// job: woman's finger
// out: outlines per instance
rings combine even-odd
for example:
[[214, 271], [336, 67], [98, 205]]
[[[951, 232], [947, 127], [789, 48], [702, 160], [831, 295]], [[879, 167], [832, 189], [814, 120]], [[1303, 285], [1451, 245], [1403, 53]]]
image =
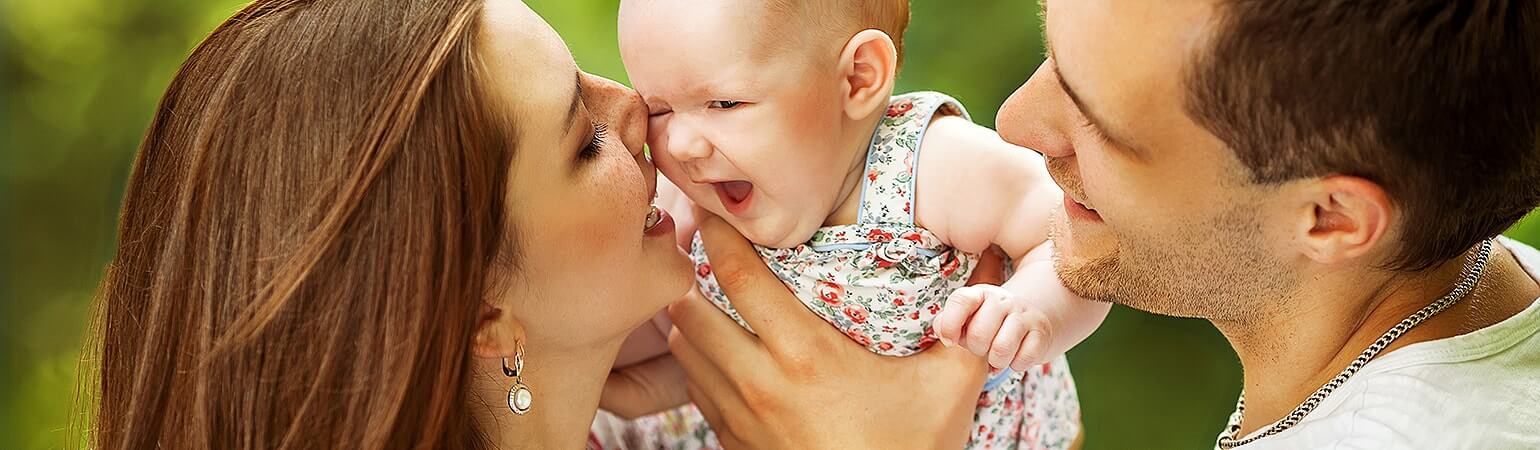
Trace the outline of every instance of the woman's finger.
[[828, 327], [825, 323], [807, 308], [767, 267], [752, 244], [720, 217], [711, 216], [700, 218], [701, 235], [717, 282], [740, 315], [760, 336], [767, 348], [776, 353], [798, 352], [806, 348], [806, 339], [830, 339], [842, 337], [834, 333], [809, 333], [805, 331]]
[[727, 426], [724, 417], [723, 410], [715, 405], [711, 396], [707, 395], [699, 388], [693, 385], [688, 385], [687, 388], [690, 398], [694, 400], [694, 404], [701, 415], [710, 427], [722, 448], [729, 449], [747, 448], [738, 437], [734, 434], [734, 430]]
[[[929, 369], [921, 371], [921, 379], [905, 380], [909, 382], [928, 382], [932, 380], [952, 380], [945, 386], [950, 389], [940, 398], [969, 398], [981, 391], [987, 378], [988, 366], [984, 360], [959, 347], [934, 346], [927, 350], [903, 359], [911, 363]], [[932, 448], [964, 448], [973, 424], [974, 402], [936, 402], [949, 406], [927, 412], [935, 430], [946, 430], [930, 433], [931, 437], [952, 436], [956, 441], [936, 443]]]
[[746, 448], [724, 420], [723, 410], [717, 407], [712, 398], [704, 393], [701, 389], [693, 385], [689, 385], [687, 389], [696, 407], [711, 429], [722, 449], [733, 449]]
[[759, 353], [742, 351], [742, 349], [760, 347], [761, 341], [748, 331], [744, 329], [714, 305], [702, 297], [698, 290], [693, 290], [686, 297], [670, 305], [667, 309], [669, 318], [673, 321], [675, 332], [700, 340], [710, 339], [716, 341], [711, 345], [691, 346], [693, 350], [720, 367], [747, 364]]
[[[701, 394], [708, 396], [712, 405], [724, 405], [734, 411], [742, 411], [742, 402], [731, 400], [740, 398], [733, 383], [715, 362], [701, 352], [702, 346], [697, 346], [688, 336], [676, 330], [669, 335], [669, 345], [671, 352], [683, 370], [688, 381], [687, 386], [694, 388]], [[697, 395], [691, 394], [692, 401], [700, 402]]]

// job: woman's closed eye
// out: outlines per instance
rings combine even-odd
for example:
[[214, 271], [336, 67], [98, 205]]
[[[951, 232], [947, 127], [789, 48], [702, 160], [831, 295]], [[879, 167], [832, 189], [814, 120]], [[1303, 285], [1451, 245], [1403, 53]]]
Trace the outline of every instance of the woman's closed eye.
[[591, 159], [599, 155], [606, 142], [608, 135], [608, 127], [607, 123], [599, 122], [593, 123], [593, 130], [589, 141], [585, 144], [580, 153], [580, 159], [586, 160]]
[[740, 101], [726, 100], [716, 100], [708, 103], [708, 108], [712, 109], [731, 110], [739, 107], [745, 103]]

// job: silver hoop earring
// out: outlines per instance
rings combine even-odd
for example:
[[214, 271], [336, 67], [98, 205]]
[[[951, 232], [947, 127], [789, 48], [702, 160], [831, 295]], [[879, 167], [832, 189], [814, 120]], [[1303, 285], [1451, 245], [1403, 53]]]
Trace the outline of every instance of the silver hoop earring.
[[511, 411], [519, 415], [526, 415], [532, 407], [533, 397], [532, 391], [522, 382], [523, 366], [523, 348], [521, 343], [516, 349], [514, 357], [514, 365], [512, 369], [508, 368], [507, 358], [503, 358], [503, 371], [506, 377], [514, 378], [514, 383], [508, 393], [508, 405]]

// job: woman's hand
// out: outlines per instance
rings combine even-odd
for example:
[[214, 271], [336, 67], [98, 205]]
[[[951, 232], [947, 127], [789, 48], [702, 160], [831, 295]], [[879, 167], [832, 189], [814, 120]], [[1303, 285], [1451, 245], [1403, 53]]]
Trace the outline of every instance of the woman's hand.
[[[669, 336], [670, 349], [688, 376], [688, 396], [697, 404], [726, 448], [960, 448], [965, 444], [987, 368], [986, 362], [963, 349], [938, 346], [904, 359], [877, 355], [854, 343], [806, 308], [764, 265], [750, 244], [719, 217], [701, 217], [701, 233], [718, 282], [743, 318], [760, 334], [750, 334], [696, 293], [668, 308], [677, 329]], [[1003, 265], [998, 254], [981, 259], [974, 282], [1001, 283]]]

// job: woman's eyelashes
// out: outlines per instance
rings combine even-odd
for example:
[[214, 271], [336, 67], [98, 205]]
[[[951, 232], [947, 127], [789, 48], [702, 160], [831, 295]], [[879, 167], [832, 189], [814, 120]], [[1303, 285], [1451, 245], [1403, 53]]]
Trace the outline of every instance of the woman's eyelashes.
[[598, 156], [605, 144], [608, 134], [608, 127], [607, 123], [599, 122], [593, 123], [593, 130], [590, 139], [584, 146], [580, 154], [580, 158], [586, 160]]

